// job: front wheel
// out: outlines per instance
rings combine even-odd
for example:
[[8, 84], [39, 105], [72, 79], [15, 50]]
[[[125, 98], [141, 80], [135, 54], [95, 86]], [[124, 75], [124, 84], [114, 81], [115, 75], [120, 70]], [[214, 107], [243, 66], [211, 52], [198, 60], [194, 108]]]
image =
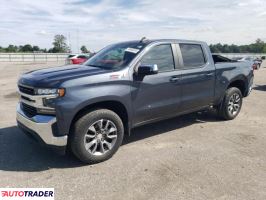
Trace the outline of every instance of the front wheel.
[[226, 120], [231, 120], [235, 118], [239, 113], [241, 109], [243, 99], [241, 91], [237, 88], [235, 87], [233, 87], [226, 90], [224, 98], [220, 106], [219, 111], [219, 116]]
[[124, 129], [122, 121], [118, 115], [114, 112], [110, 110], [104, 109], [98, 109], [93, 111], [89, 112], [78, 119], [74, 126], [73, 134], [70, 141], [72, 151], [77, 158], [86, 163], [92, 164], [104, 161], [112, 157], [113, 154], [117, 151], [121, 144], [123, 139], [124, 133]]

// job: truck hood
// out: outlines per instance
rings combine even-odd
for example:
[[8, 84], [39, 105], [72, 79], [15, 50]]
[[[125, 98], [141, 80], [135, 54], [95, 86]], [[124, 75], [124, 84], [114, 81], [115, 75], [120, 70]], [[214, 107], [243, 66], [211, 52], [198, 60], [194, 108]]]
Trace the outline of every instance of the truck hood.
[[81, 65], [67, 65], [65, 66], [55, 67], [42, 69], [28, 72], [22, 75], [19, 80], [17, 84], [32, 86], [32, 87], [51, 88], [59, 87], [61, 83], [65, 81], [82, 77], [86, 76], [90, 76], [94, 75], [101, 74], [108, 72], [108, 70], [103, 69], [99, 68]]

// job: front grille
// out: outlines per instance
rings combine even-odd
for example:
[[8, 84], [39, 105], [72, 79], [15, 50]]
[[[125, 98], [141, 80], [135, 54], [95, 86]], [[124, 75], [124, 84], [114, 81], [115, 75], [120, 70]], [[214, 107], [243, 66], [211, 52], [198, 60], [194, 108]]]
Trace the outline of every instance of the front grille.
[[31, 102], [35, 102], [35, 100], [33, 100], [27, 97], [21, 95], [21, 99], [23, 99]]
[[34, 93], [34, 89], [32, 88], [27, 87], [19, 85], [18, 87], [20, 92], [23, 93], [31, 95], [32, 95], [36, 94]]
[[37, 115], [37, 109], [36, 108], [31, 106], [24, 103], [21, 103], [21, 107], [24, 112], [25, 113], [27, 117], [32, 117], [36, 115]]

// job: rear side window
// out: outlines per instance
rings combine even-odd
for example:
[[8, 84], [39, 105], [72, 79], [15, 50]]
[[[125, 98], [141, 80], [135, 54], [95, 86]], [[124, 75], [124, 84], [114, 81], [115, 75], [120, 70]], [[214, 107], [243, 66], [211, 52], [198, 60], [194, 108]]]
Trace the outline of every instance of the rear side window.
[[86, 59], [87, 57], [85, 55], [81, 55], [76, 58], [79, 58]]
[[172, 48], [170, 44], [162, 44], [164, 45], [159, 45], [154, 47], [147, 52], [143, 57], [141, 61], [141, 64], [146, 65], [150, 65], [157, 64], [159, 72], [160, 71], [166, 71], [173, 70], [174, 68], [174, 61], [173, 57]]
[[180, 44], [180, 47], [182, 55], [184, 66], [188, 68], [189, 67], [199, 67], [205, 64], [205, 59], [203, 51], [201, 45], [195, 44]]
[[72, 54], [67, 57], [70, 58], [71, 58], [75, 56], [76, 55], [72, 55]]

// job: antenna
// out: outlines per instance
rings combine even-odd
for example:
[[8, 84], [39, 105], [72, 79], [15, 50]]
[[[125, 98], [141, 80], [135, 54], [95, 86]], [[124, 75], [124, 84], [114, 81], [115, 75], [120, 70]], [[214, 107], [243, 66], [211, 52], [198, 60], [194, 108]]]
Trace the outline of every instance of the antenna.
[[145, 37], [142, 37], [140, 41], [140, 43], [144, 43], [148, 41], [149, 40]]

